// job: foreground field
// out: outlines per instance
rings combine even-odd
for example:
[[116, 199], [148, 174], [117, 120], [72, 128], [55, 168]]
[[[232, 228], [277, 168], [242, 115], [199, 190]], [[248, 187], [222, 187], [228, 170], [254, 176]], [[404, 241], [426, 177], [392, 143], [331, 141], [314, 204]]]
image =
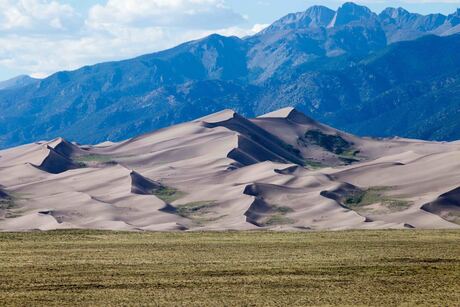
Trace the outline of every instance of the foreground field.
[[460, 231], [359, 231], [316, 233], [231, 232], [225, 233], [125, 233], [82, 231], [35, 233], [0, 233], [0, 305], [196, 305], [324, 305], [456, 305], [460, 300]]

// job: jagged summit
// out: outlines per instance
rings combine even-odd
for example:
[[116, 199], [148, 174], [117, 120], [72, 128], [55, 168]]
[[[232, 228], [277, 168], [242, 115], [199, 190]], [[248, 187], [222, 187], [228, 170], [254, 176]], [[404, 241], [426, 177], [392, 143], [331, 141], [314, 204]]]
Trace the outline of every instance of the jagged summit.
[[324, 6], [313, 6], [302, 12], [292, 13], [287, 15], [276, 21], [270, 26], [261, 32], [260, 34], [272, 33], [272, 32], [288, 30], [309, 29], [315, 29], [327, 26], [331, 21], [334, 16], [335, 11]]
[[310, 27], [314, 26], [319, 27], [324, 27], [328, 25], [331, 21], [334, 16], [335, 12], [335, 11], [331, 9], [324, 6], [312, 6], [306, 10], [305, 14], [311, 18], [311, 22], [309, 25]]
[[378, 16], [368, 8], [364, 6], [358, 5], [352, 2], [347, 2], [338, 9], [328, 27], [331, 28], [348, 24], [354, 22], [372, 19], [374, 19]]
[[406, 18], [411, 15], [418, 15], [416, 14], [412, 14], [408, 11], [405, 9], [401, 7], [396, 8], [392, 7], [390, 7], [385, 9], [379, 14], [379, 17], [382, 19], [387, 18], [395, 20], [394, 19]]
[[282, 30], [297, 29], [311, 29], [340, 26], [356, 21], [363, 20], [372, 17], [378, 16], [369, 10], [367, 7], [358, 5], [352, 2], [345, 3], [336, 11], [324, 6], [318, 5], [310, 7], [305, 11], [303, 12], [292, 13], [285, 16], [275, 22], [261, 33], [266, 33]]

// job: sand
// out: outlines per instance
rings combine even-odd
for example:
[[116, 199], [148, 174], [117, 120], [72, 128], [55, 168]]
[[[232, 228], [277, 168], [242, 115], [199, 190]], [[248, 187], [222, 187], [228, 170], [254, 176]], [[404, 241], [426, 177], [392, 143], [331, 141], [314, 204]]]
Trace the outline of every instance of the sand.
[[278, 231], [307, 230], [434, 228], [460, 228], [460, 142], [442, 143], [397, 138], [385, 139], [360, 138], [316, 122], [294, 109], [287, 108], [253, 119], [247, 119], [229, 109], [186, 123], [174, 126], [118, 143], [107, 142], [96, 145], [77, 145], [61, 138], [47, 142], [43, 141], [0, 151], [0, 231], [20, 231], [66, 229], [102, 229], [140, 231], [233, 230], [273, 229]]

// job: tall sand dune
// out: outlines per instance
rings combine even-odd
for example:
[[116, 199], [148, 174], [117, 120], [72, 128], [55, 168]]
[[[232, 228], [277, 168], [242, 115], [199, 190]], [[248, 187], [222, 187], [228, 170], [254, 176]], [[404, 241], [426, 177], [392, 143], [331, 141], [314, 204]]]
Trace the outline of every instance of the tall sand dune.
[[61, 138], [50, 141], [42, 141], [0, 151], [0, 231], [19, 231], [65, 229], [103, 229], [141, 231], [248, 230], [262, 229], [291, 230], [325, 230], [403, 228], [459, 228], [460, 142], [442, 143], [396, 138], [386, 139], [359, 138], [319, 123], [292, 108], [287, 108], [248, 120], [230, 109], [186, 123], [159, 130], [117, 143], [106, 142], [98, 145], [80, 145]]

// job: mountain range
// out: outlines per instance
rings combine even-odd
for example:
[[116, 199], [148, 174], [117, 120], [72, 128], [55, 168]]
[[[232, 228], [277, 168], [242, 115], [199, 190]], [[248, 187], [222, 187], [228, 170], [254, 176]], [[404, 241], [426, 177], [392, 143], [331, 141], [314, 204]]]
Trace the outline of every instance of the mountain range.
[[288, 106], [293, 106], [316, 119], [351, 133], [382, 137], [397, 135], [414, 138], [450, 141], [460, 138], [460, 59], [458, 55], [460, 41], [460, 10], [448, 16], [439, 14], [425, 15], [414, 14], [400, 8], [389, 8], [377, 15], [367, 8], [351, 3], [345, 3], [336, 11], [320, 6], [314, 6], [303, 12], [287, 15], [256, 35], [242, 38], [215, 35], [183, 44], [172, 49], [123, 61], [104, 63], [56, 73], [47, 78], [10, 86], [6, 83], [0, 84], [0, 147], [8, 147], [42, 139], [50, 139], [60, 136], [82, 143], [96, 143], [108, 140], [116, 141], [195, 118], [230, 107], [244, 116], [255, 116]]
[[0, 151], [0, 231], [23, 231], [65, 229], [96, 229], [142, 231], [227, 230], [247, 230], [270, 229], [285, 231], [364, 229], [405, 229], [409, 228], [460, 229], [460, 142], [440, 143], [397, 138], [383, 139], [361, 138], [335, 129], [315, 121], [293, 108], [285, 108], [252, 119], [246, 118], [232, 110], [226, 110], [191, 121], [116, 143], [106, 142], [95, 145], [79, 145], [61, 138], [33, 143]]

